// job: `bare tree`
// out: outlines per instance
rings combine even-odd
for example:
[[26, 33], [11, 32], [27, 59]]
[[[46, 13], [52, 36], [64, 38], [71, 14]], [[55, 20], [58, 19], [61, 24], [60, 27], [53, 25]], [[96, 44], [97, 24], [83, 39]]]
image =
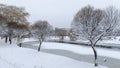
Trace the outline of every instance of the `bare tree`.
[[89, 40], [90, 44], [92, 48], [93, 49], [95, 62], [94, 62], [96, 67], [97, 65], [98, 67], [97, 58], [97, 52], [95, 48], [97, 42], [104, 36], [105, 36], [105, 34], [112, 32], [117, 24], [119, 23], [120, 19], [120, 15], [118, 10], [112, 7], [110, 7], [104, 10], [100, 9], [94, 9], [94, 8], [90, 6], [87, 6], [83, 8], [79, 11], [77, 11], [79, 12], [75, 15], [74, 20], [72, 24], [72, 27], [80, 34], [82, 33], [87, 40]]
[[11, 38], [10, 37], [12, 33], [12, 30], [8, 29], [7, 28], [8, 23], [9, 24], [13, 24], [13, 22], [16, 23], [20, 23], [25, 24], [27, 21], [26, 17], [30, 14], [26, 12], [24, 8], [22, 8], [14, 6], [8, 5], [0, 4], [0, 27], [1, 33], [0, 34], [2, 37], [6, 37], [6, 43], [7, 41], [7, 37]]
[[31, 26], [31, 32], [33, 36], [34, 37], [38, 39], [40, 43], [38, 49], [39, 52], [41, 47], [42, 42], [46, 39], [44, 38], [47, 37], [51, 31], [52, 29], [50, 24], [46, 21], [37, 21], [36, 23]]
[[67, 34], [68, 31], [65, 29], [58, 29], [56, 32], [57, 36], [59, 36], [60, 40], [64, 40], [64, 37], [67, 36], [68, 32]]

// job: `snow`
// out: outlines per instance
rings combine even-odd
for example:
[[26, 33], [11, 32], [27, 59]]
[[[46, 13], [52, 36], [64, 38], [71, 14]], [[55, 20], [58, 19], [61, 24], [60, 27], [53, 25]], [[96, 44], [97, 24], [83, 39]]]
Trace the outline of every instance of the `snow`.
[[[42, 44], [42, 48], [45, 49], [59, 49], [64, 50], [71, 51], [75, 53], [86, 55], [93, 55], [93, 51], [91, 47], [86, 47], [78, 45], [80, 46], [72, 44], [57, 43], [49, 42], [45, 42]], [[108, 49], [96, 48], [99, 56], [112, 57], [110, 58], [120, 59], [120, 54], [119, 56], [120, 52], [120, 51], [112, 50], [113, 49]], [[98, 42], [98, 44], [102, 44], [107, 45], [105, 44], [112, 46], [118, 46], [120, 44], [120, 40], [119, 42], [120, 37], [116, 37], [116, 39], [111, 39]], [[32, 43], [34, 44], [30, 43], [34, 46], [38, 46], [40, 44], [38, 43]], [[85, 43], [86, 41], [86, 43], [89, 41], [84, 40], [80, 40]], [[76, 42], [78, 42], [77, 40]], [[117, 43], [118, 45], [116, 45]]]
[[[21, 48], [15, 45], [16, 44], [11, 45], [3, 43], [3, 41], [0, 41], [0, 68], [94, 68], [94, 65], [90, 63], [84, 62], [82, 62], [68, 58], [66, 57], [54, 55], [46, 53], [40, 52], [39, 52], [36, 50], [24, 48]], [[108, 67], [100, 66], [97, 68], [106, 68]], [[45, 43], [48, 45], [49, 45], [49, 43]], [[52, 44], [51, 42], [50, 44]]]
[[21, 41], [24, 42], [29, 42], [32, 41], [30, 42], [35, 41], [39, 41], [37, 39], [31, 38], [25, 38]]
[[100, 42], [102, 43], [113, 44], [120, 44], [120, 40], [116, 39], [109, 39], [111, 40], [106, 40]]
[[[91, 47], [87, 47], [70, 44], [59, 43], [47, 42], [46, 42], [42, 44], [42, 48], [45, 49], [59, 49], [64, 50], [71, 51], [75, 53], [86, 55], [93, 55], [93, 51]], [[104, 56], [113, 58], [120, 59], [120, 51], [117, 51], [108, 49], [96, 48], [99, 56]], [[38, 46], [37, 42], [36, 44], [32, 44], [36, 46], [37, 44]], [[116, 57], [116, 55], [117, 55], [117, 56]]]
[[[101, 40], [98, 42], [96, 43], [99, 45], [109, 46], [120, 47], [119, 44], [120, 46], [120, 36], [114, 37], [114, 36], [110, 38], [112, 39], [105, 39], [101, 41]], [[63, 41], [65, 42], [78, 43], [89, 43], [89, 41], [83, 38], [81, 38], [75, 41], [70, 41], [68, 37], [67, 39], [66, 36]], [[59, 39], [57, 38], [50, 38], [50, 40], [56, 41], [54, 40], [59, 41]]]

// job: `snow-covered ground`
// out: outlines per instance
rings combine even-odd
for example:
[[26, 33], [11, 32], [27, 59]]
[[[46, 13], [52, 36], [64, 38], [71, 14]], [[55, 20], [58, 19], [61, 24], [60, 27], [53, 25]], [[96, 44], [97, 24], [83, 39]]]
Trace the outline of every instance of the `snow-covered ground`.
[[120, 36], [107, 40], [100, 41], [103, 43], [116, 44], [120, 44]]
[[24, 40], [23, 38], [21, 42], [23, 43], [24, 42], [29, 42], [38, 41], [38, 39], [30, 38], [25, 38]]
[[[42, 48], [47, 49], [58, 49], [71, 51], [79, 54], [89, 55], [93, 55], [93, 51], [91, 47], [78, 46], [71, 44], [58, 43], [50, 42], [46, 42], [42, 44]], [[97, 48], [98, 55], [100, 56], [104, 56], [113, 58], [120, 59], [120, 54], [119, 56], [120, 52], [120, 51], [118, 51], [107, 49]], [[120, 44], [120, 41], [119, 41], [120, 37], [115, 38], [117, 39], [109, 40], [105, 40], [98, 43], [105, 43], [112, 44], [113, 47], [115, 43]], [[40, 44], [36, 42], [34, 43], [32, 44], [33, 43], [29, 43], [31, 44], [35, 46], [38, 46]], [[25, 41], [30, 42], [32, 41], [30, 39], [26, 39], [24, 40], [23, 39], [23, 43]], [[86, 40], [85, 42], [87, 42]], [[118, 42], [116, 42], [117, 40]]]
[[[57, 43], [50, 42], [47, 42], [43, 43], [41, 48], [46, 49], [58, 49], [71, 51], [79, 54], [88, 55], [93, 55], [93, 51], [91, 47], [78, 46], [76, 45], [71, 44]], [[120, 51], [118, 51], [107, 49], [97, 48], [98, 55], [101, 56], [109, 57], [113, 58], [120, 59], [120, 54], [119, 56], [120, 52]], [[38, 46], [40, 44], [35, 43], [37, 44], [33, 44], [34, 46]], [[116, 57], [116, 55], [117, 55], [117, 56]]]
[[[0, 68], [94, 68], [94, 65], [90, 63], [84, 62], [82, 62], [68, 58], [61, 56], [54, 55], [46, 53], [36, 51], [36, 50], [29, 49], [25, 48], [21, 48], [17, 46], [15, 45], [17, 44], [8, 45], [10, 44], [5, 44], [4, 41], [0, 41]], [[42, 45], [47, 45], [44, 47], [48, 48], [52, 46], [53, 47], [51, 44], [53, 43], [45, 43]], [[100, 66], [97, 68], [106, 68], [108, 67]], [[54, 46], [56, 45], [57, 47], [56, 43]]]

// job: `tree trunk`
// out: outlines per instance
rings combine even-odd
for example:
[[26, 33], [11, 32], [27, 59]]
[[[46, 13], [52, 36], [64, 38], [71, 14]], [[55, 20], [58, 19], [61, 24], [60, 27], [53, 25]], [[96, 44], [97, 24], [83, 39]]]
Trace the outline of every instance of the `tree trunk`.
[[8, 37], [6, 35], [5, 37], [5, 43], [7, 43], [7, 41]]
[[11, 36], [10, 34], [9, 39], [10, 44], [12, 44], [12, 41]]
[[43, 40], [39, 39], [40, 45], [39, 43], [38, 51], [40, 51], [41, 47], [42, 41]]
[[19, 46], [22, 47], [22, 43], [19, 43]]
[[10, 37], [9, 40], [10, 44], [12, 44], [12, 41]]
[[18, 36], [17, 39], [17, 44], [21, 43], [20, 36]]
[[64, 36], [63, 35], [61, 39], [64, 40]]
[[97, 52], [93, 45], [91, 45], [92, 49], [94, 53], [94, 65], [97, 66], [98, 66], [97, 59]]

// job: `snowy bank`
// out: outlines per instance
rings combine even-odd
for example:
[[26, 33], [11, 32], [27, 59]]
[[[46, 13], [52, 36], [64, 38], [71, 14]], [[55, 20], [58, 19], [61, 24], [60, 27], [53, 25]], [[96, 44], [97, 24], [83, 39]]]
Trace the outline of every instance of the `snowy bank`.
[[[0, 42], [1, 43], [0, 46], [3, 46], [1, 47], [0, 48], [0, 68], [94, 68], [94, 65], [90, 63], [84, 62], [82, 62], [68, 58], [61, 56], [54, 55], [46, 53], [40, 52], [39, 52], [35, 50], [24, 48], [17, 47], [14, 43], [13, 45], [6, 44], [2, 42]], [[97, 68], [108, 68], [106, 67], [100, 66]], [[47, 43], [45, 44], [43, 45], [50, 45]]]

